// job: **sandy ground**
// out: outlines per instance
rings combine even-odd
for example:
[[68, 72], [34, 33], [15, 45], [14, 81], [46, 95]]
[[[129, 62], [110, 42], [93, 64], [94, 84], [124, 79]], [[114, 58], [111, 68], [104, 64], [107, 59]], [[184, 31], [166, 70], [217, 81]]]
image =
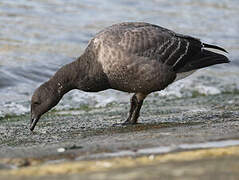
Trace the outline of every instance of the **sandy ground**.
[[159, 155], [153, 155], [134, 158], [128, 157], [107, 159], [103, 160], [85, 161], [69, 162], [54, 164], [47, 164], [39, 166], [28, 167], [10, 171], [2, 171], [0, 174], [2, 178], [7, 177], [10, 179], [60, 179], [84, 179], [88, 180], [99, 179], [149, 179], [223, 179], [237, 179], [239, 175], [239, 171], [238, 170], [239, 166], [238, 162], [239, 158], [239, 146], [236, 147], [220, 148], [215, 149], [199, 150]]
[[[123, 122], [126, 118], [129, 104], [122, 104], [114, 103], [102, 108], [93, 108], [86, 106], [68, 111], [53, 111], [45, 115], [41, 120], [33, 133], [28, 131], [29, 116], [13, 117], [8, 117], [0, 120], [0, 180], [8, 175], [10, 179], [43, 179], [47, 177], [53, 179], [99, 179], [156, 179], [160, 178], [165, 179], [212, 179], [239, 179], [239, 157], [239, 132], [239, 93], [208, 96], [195, 95], [191, 98], [178, 98], [172, 99], [160, 98], [153, 95], [148, 98], [143, 107], [140, 119], [140, 124], [133, 126], [112, 126], [116, 123]], [[171, 159], [161, 160], [167, 156], [172, 156]]]

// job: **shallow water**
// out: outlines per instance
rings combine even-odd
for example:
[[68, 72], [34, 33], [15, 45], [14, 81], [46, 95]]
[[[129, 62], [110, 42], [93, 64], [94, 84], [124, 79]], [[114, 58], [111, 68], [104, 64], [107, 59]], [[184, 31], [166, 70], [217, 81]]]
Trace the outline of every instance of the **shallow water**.
[[[203, 0], [192, 2], [188, 0], [177, 1], [155, 0], [140, 1], [132, 0], [122, 0], [116, 1], [104, 0], [100, 1], [92, 0], [85, 0], [81, 1], [71, 0], [66, 1], [62, 0], [40, 0], [36, 1], [22, 0], [1, 0], [0, 5], [0, 106], [0, 118], [9, 115], [17, 115], [29, 112], [29, 102], [34, 89], [40, 84], [48, 79], [59, 68], [64, 64], [71, 62], [83, 52], [90, 38], [101, 29], [114, 23], [125, 21], [144, 21], [160, 25], [184, 34], [192, 35], [197, 37], [208, 43], [212, 43], [223, 46], [229, 51], [228, 56], [232, 62], [231, 65], [222, 65], [216, 66], [197, 72], [192, 76], [183, 81], [179, 81], [173, 85], [169, 86], [166, 90], [159, 93], [160, 96], [175, 97], [192, 97], [195, 93], [204, 94], [216, 94], [232, 92], [239, 90], [239, 36], [238, 32], [239, 28], [239, 4], [237, 0]], [[78, 91], [73, 91], [66, 96], [57, 107], [59, 109], [77, 108], [83, 104], [88, 104], [94, 106], [103, 106], [114, 101], [128, 101], [129, 94], [108, 90], [108, 91], [97, 93], [85, 93]]]
[[[149, 148], [140, 149], [136, 151], [127, 150], [116, 152], [111, 153], [107, 153], [95, 154], [88, 157], [94, 159], [92, 158], [113, 157], [119, 157], [132, 156], [136, 156], [162, 154], [171, 152], [175, 152], [181, 150], [181, 151], [198, 149], [215, 148], [220, 148], [224, 147], [233, 146], [239, 145], [239, 140], [224, 140], [220, 141], [215, 141], [202, 143], [188, 144], [181, 144], [177, 146], [176, 145], [172, 146], [164, 146]], [[84, 158], [79, 158], [79, 160], [83, 159]]]

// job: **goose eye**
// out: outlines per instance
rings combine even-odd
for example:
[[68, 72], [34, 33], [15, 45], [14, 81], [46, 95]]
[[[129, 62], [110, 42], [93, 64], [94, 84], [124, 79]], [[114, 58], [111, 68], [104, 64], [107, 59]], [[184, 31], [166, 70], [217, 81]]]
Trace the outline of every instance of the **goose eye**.
[[41, 102], [35, 102], [32, 104], [37, 105], [41, 104], [39, 103]]

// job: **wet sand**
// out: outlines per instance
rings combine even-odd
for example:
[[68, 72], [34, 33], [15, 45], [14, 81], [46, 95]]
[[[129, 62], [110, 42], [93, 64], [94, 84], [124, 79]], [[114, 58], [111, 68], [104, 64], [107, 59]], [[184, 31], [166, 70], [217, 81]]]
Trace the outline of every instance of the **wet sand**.
[[[124, 177], [130, 179], [144, 179], [160, 177], [169, 179], [180, 178], [192, 179], [199, 176], [205, 179], [219, 179], [225, 177], [238, 178], [239, 158], [238, 152], [239, 136], [239, 93], [222, 94], [210, 96], [196, 95], [190, 98], [159, 99], [153, 94], [145, 101], [140, 119], [140, 124], [133, 126], [114, 126], [115, 123], [123, 122], [126, 118], [129, 104], [125, 103], [114, 103], [105, 107], [93, 108], [89, 106], [83, 106], [79, 109], [74, 109], [67, 111], [52, 111], [43, 117], [33, 133], [28, 130], [29, 116], [6, 117], [0, 120], [0, 169], [0, 177], [12, 174], [11, 179], [21, 179], [21, 175], [27, 175], [26, 179], [43, 179], [52, 175], [51, 179], [75, 179], [80, 176], [84, 179], [120, 179]], [[173, 159], [164, 160], [160, 158], [173, 156]]]
[[215, 149], [199, 150], [160, 155], [153, 155], [134, 158], [129, 157], [108, 159], [104, 160], [70, 162], [57, 164], [47, 164], [47, 165], [22, 168], [18, 170], [6, 171], [1, 172], [2, 177], [8, 177], [8, 179], [75, 179], [84, 179], [88, 180], [95, 179], [131, 179], [129, 180], [138, 179], [175, 179], [179, 178], [186, 179], [227, 179], [225, 178], [234, 179], [239, 176], [238, 168], [239, 168], [238, 162], [239, 158], [239, 146], [234, 147], [222, 148]]

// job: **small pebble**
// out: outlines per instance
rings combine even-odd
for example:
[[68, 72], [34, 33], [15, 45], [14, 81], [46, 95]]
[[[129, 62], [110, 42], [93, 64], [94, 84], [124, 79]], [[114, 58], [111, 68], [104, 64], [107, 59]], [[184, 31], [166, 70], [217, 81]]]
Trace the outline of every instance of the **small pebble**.
[[147, 158], [149, 158], [149, 160], [153, 160], [155, 156], [153, 155], [151, 155]]
[[57, 151], [58, 152], [60, 153], [65, 152], [65, 148], [58, 148]]

